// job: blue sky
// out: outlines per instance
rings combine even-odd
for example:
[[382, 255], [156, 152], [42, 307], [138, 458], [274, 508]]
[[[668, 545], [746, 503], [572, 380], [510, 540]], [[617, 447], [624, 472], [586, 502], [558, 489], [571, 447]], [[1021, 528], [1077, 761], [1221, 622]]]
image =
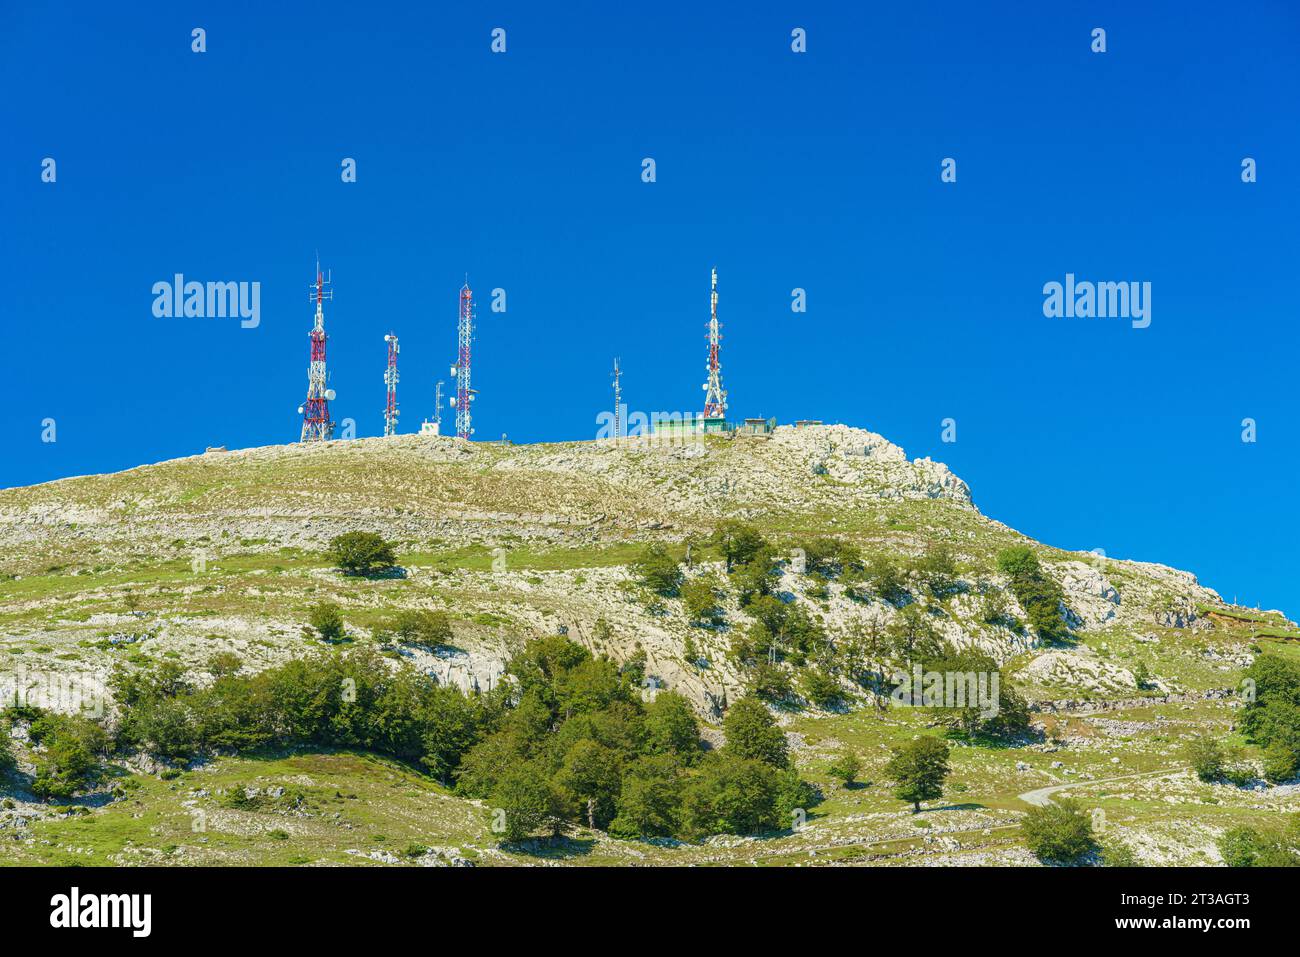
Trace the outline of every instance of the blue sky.
[[[1300, 532], [1295, 384], [1300, 140], [1300, 14], [1293, 5], [1115, 4], [571, 4], [421, 5], [375, 2], [282, 10], [263, 3], [140, 3], [131, 7], [10, 5], [0, 19], [0, 320], [3, 324], [0, 486], [119, 469], [203, 450], [294, 441], [305, 391], [313, 257], [332, 270], [336, 297], [327, 313], [335, 419], [355, 418], [359, 436], [382, 432], [384, 333], [401, 336], [403, 431], [416, 431], [455, 352], [456, 294], [466, 272], [482, 303], [476, 355], [477, 436], [526, 442], [592, 438], [609, 398], [609, 364], [622, 356], [625, 400], [633, 411], [693, 410], [701, 403], [710, 266], [719, 268], [724, 372], [733, 416], [812, 417], [862, 426], [954, 467], [984, 512], [1047, 543], [1186, 567], [1228, 598], [1300, 614], [1294, 547]], [[191, 280], [261, 282], [261, 325], [247, 330], [231, 319], [154, 318], [151, 287], [179, 272]], [[1152, 322], [1044, 318], [1042, 285], [1070, 272], [1082, 279], [1152, 283]], [[485, 308], [495, 287], [508, 292], [504, 315]], [[1258, 183], [1241, 183], [1242, 158], [1258, 161]], [[507, 53], [490, 53], [492, 28], [507, 30]], [[942, 158], [957, 159], [957, 183], [940, 182]], [[790, 51], [792, 28], [806, 28], [808, 53]], [[1092, 28], [1107, 29], [1107, 52], [1090, 52]], [[191, 53], [192, 28], [207, 30], [207, 53]], [[342, 158], [356, 158], [357, 183], [341, 182]], [[57, 160], [57, 182], [41, 183], [42, 158]], [[807, 290], [807, 313], [790, 311], [793, 288]], [[656, 159], [657, 182], [641, 182], [642, 158]], [[57, 421], [57, 442], [41, 442], [42, 419]], [[1245, 417], [1257, 420], [1258, 441], [1240, 441]], [[943, 419], [957, 420], [957, 442], [941, 442]]]

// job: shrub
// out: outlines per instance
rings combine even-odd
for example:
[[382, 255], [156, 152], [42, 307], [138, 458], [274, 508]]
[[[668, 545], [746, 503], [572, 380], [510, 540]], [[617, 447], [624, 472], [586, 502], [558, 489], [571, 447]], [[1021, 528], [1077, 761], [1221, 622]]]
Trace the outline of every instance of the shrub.
[[1298, 756], [1284, 742], [1276, 741], [1264, 751], [1263, 769], [1266, 780], [1273, 784], [1278, 784], [1291, 780], [1297, 773]]
[[861, 762], [853, 752], [845, 750], [829, 767], [828, 771], [832, 778], [838, 781], [845, 787], [852, 785], [861, 769]]
[[344, 637], [344, 623], [339, 606], [331, 602], [321, 602], [309, 608], [308, 619], [310, 624], [318, 633], [323, 640], [330, 641], [338, 641]]
[[956, 589], [958, 571], [951, 549], [945, 544], [937, 544], [926, 551], [916, 562], [915, 569], [923, 585], [932, 597], [942, 599]]
[[366, 575], [391, 568], [397, 563], [392, 546], [376, 533], [353, 531], [333, 538], [329, 545], [329, 554], [336, 567], [349, 574]]
[[403, 642], [425, 645], [431, 647], [449, 643], [452, 638], [452, 631], [449, 617], [446, 612], [420, 609], [408, 609], [398, 613], [392, 622], [391, 631]]
[[1060, 586], [1043, 571], [1035, 554], [1028, 546], [1014, 546], [1000, 552], [997, 557], [998, 569], [1010, 578], [1010, 588], [1029, 618], [1029, 623], [1045, 641], [1061, 641], [1068, 637], [1068, 628], [1061, 610], [1063, 595]]
[[1011, 612], [1011, 606], [1005, 591], [996, 587], [991, 587], [981, 596], [980, 613], [980, 620], [986, 624], [995, 625], [1002, 624], [1013, 627], [1018, 627], [1019, 623]]
[[11, 748], [7, 731], [7, 728], [0, 727], [0, 774], [8, 772], [14, 769], [17, 763], [16, 758]]
[[843, 701], [843, 691], [838, 681], [821, 668], [809, 668], [801, 672], [799, 682], [800, 691], [806, 700], [823, 709], [834, 708]]
[[1129, 868], [1142, 866], [1133, 849], [1122, 842], [1114, 841], [1101, 846], [1100, 855], [1101, 863], [1106, 867]]
[[108, 736], [102, 728], [85, 718], [46, 713], [31, 725], [30, 738], [44, 749], [37, 757], [32, 792], [42, 799], [68, 799], [96, 784], [100, 776], [99, 756], [108, 750]]
[[878, 598], [895, 605], [900, 604], [909, 597], [909, 592], [902, 572], [898, 564], [883, 554], [878, 554], [871, 559], [864, 572], [867, 581]]
[[1056, 803], [1038, 807], [1031, 807], [1022, 825], [1022, 833], [1031, 852], [1044, 862], [1057, 863], [1076, 863], [1096, 848], [1090, 819], [1072, 799], [1062, 798]]
[[725, 520], [716, 527], [708, 543], [720, 551], [725, 561], [726, 570], [729, 574], [736, 565], [748, 564], [767, 544], [760, 532], [752, 526], [736, 520]]
[[733, 704], [724, 718], [723, 729], [726, 741], [724, 748], [729, 753], [739, 758], [757, 760], [775, 767], [786, 768], [789, 762], [788, 745], [785, 736], [766, 707], [754, 697], [744, 697]]
[[1209, 783], [1222, 779], [1225, 767], [1225, 757], [1221, 747], [1217, 741], [1206, 735], [1197, 735], [1186, 748], [1186, 757], [1201, 781]]
[[790, 673], [780, 665], [763, 660], [756, 663], [749, 674], [746, 686], [748, 693], [757, 698], [774, 703], [784, 702], [792, 697], [794, 690]]
[[710, 627], [716, 627], [725, 623], [725, 614], [717, 599], [716, 582], [712, 577], [707, 576], [693, 579], [681, 586], [680, 591], [688, 621], [692, 624]]
[[1252, 828], [1241, 826], [1228, 829], [1220, 837], [1216, 845], [1227, 867], [1248, 867], [1254, 865], [1262, 845], [1260, 835]]
[[643, 584], [659, 595], [667, 597], [676, 596], [684, 578], [679, 562], [671, 556], [662, 544], [653, 543], [646, 546], [640, 557], [632, 566], [632, 570], [641, 580]]

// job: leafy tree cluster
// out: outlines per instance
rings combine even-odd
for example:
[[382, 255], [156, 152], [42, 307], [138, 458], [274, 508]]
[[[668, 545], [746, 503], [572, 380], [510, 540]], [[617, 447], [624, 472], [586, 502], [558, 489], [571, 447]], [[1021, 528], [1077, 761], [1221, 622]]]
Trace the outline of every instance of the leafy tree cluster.
[[827, 537], [819, 537], [803, 544], [806, 571], [810, 574], [828, 578], [855, 578], [861, 574], [864, 568], [860, 550], [851, 543]]
[[11, 771], [16, 767], [17, 761], [11, 746], [8, 733], [8, 722], [0, 718], [0, 775]]
[[499, 831], [513, 842], [537, 834], [559, 835], [579, 823], [628, 838], [663, 836], [694, 838], [716, 833], [751, 833], [781, 826], [790, 809], [811, 802], [806, 787], [789, 768], [784, 736], [762, 704], [745, 698], [731, 707], [725, 721], [727, 745], [714, 753], [702, 750], [697, 721], [688, 701], [674, 692], [660, 692], [648, 704], [608, 659], [594, 656], [561, 636], [533, 641], [509, 663], [509, 671], [517, 680], [518, 700], [496, 729], [468, 752], [457, 775], [458, 792], [485, 800], [500, 816]]
[[1060, 586], [1042, 568], [1035, 553], [1027, 546], [1013, 546], [1000, 552], [997, 557], [997, 566], [1010, 580], [1010, 588], [1028, 617], [1029, 623], [1045, 641], [1058, 642], [1066, 640], [1069, 636], [1068, 627], [1062, 612], [1063, 593]]
[[397, 565], [393, 546], [376, 533], [354, 531], [345, 533], [332, 539], [328, 549], [329, 556], [336, 566], [347, 574], [368, 575], [387, 570]]
[[34, 794], [43, 799], [68, 799], [96, 785], [103, 774], [103, 759], [109, 751], [109, 737], [101, 726], [85, 717], [38, 711], [29, 728], [29, 740], [37, 747], [36, 766], [32, 788]]
[[[1028, 704], [1006, 676], [1002, 675], [996, 661], [986, 654], [972, 649], [957, 650], [946, 644], [938, 657], [926, 661], [923, 666], [924, 671], [962, 676], [966, 687], [966, 706], [945, 707], [944, 722], [952, 729], [970, 739], [982, 737], [1008, 741], [1029, 732], [1030, 716]], [[988, 676], [983, 686], [988, 693], [992, 693], [992, 677], [998, 674], [997, 709], [983, 707], [981, 702], [970, 700], [977, 690], [979, 675]]]
[[463, 753], [494, 725], [505, 705], [502, 692], [469, 698], [404, 664], [395, 668], [371, 647], [358, 647], [339, 652], [322, 651], [246, 677], [231, 672], [228, 662], [214, 662], [212, 682], [202, 686], [187, 679], [181, 666], [167, 661], [144, 669], [116, 672], [111, 683], [122, 712], [117, 745], [141, 749], [165, 761], [185, 761], [201, 754], [248, 751], [272, 745], [318, 745], [367, 749], [424, 765], [435, 776], [448, 782]]
[[1269, 782], [1278, 783], [1295, 778], [1300, 759], [1300, 663], [1275, 654], [1259, 655], [1246, 673], [1246, 680], [1253, 682], [1255, 700], [1247, 702], [1242, 720], [1243, 730], [1249, 740], [1264, 750], [1264, 773]]
[[442, 610], [407, 609], [399, 612], [393, 619], [387, 630], [399, 640], [405, 643], [434, 647], [447, 644], [451, 641], [453, 634], [448, 614]]
[[1030, 808], [1022, 824], [1022, 832], [1029, 850], [1044, 862], [1058, 864], [1077, 863], [1096, 851], [1097, 847], [1090, 818], [1073, 799], [1061, 798], [1054, 803]]
[[803, 605], [783, 602], [772, 594], [753, 598], [745, 610], [754, 619], [745, 631], [732, 638], [732, 652], [742, 663], [751, 664], [761, 659], [787, 660], [796, 665], [803, 665], [818, 652], [825, 649], [827, 640], [824, 628], [818, 620], [814, 619]]
[[1223, 833], [1216, 844], [1226, 865], [1232, 867], [1300, 867], [1300, 825], [1294, 816], [1286, 828], [1263, 831], [1246, 826], [1233, 827]]
[[688, 621], [692, 624], [707, 627], [717, 627], [726, 623], [726, 616], [719, 600], [719, 584], [713, 576], [702, 576], [688, 581], [679, 588]]
[[684, 580], [684, 575], [679, 561], [671, 555], [665, 546], [659, 543], [652, 543], [647, 545], [640, 556], [632, 565], [632, 570], [640, 579], [643, 584], [659, 595], [666, 597], [675, 597]]

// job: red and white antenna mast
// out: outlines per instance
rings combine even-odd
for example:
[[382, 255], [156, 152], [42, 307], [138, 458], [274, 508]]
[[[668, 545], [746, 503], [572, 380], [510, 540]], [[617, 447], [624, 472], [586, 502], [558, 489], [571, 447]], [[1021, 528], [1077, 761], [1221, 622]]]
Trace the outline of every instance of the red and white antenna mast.
[[311, 299], [316, 305], [314, 327], [310, 334], [310, 362], [308, 376], [308, 390], [306, 402], [299, 409], [303, 419], [300, 442], [330, 441], [333, 435], [333, 423], [330, 417], [329, 402], [335, 398], [335, 392], [327, 387], [326, 350], [327, 335], [324, 328], [323, 301], [332, 300], [331, 281], [321, 272], [318, 259], [316, 280], [311, 289]]
[[617, 356], [614, 360], [612, 377], [614, 396], [614, 436], [616, 440], [624, 436], [622, 434], [625, 427], [622, 416], [621, 393], [621, 370]]
[[722, 387], [720, 363], [720, 324], [717, 318], [717, 272], [715, 267], [712, 271], [711, 311], [708, 338], [709, 344], [707, 369], [709, 377], [703, 387], [706, 392], [703, 414], [704, 419], [724, 418], [727, 409], [726, 394]]
[[391, 333], [385, 336], [385, 341], [388, 345], [387, 366], [384, 378], [387, 389], [387, 400], [385, 414], [384, 436], [390, 436], [397, 434], [398, 412], [396, 393], [398, 378], [397, 364], [399, 349], [398, 337]]
[[473, 338], [474, 308], [471, 290], [466, 279], [459, 296], [458, 349], [458, 363], [451, 368], [451, 375], [457, 379], [457, 394], [451, 401], [456, 410], [455, 421], [457, 436], [467, 440], [473, 435], [471, 405], [477, 393], [471, 386], [471, 349]]

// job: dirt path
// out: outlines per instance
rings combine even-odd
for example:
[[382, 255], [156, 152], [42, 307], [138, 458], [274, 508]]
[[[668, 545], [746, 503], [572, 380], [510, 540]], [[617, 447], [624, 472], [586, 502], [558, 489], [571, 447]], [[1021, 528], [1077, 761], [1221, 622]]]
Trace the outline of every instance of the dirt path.
[[1018, 798], [1029, 805], [1043, 807], [1051, 803], [1050, 796], [1058, 792], [1090, 786], [1106, 784], [1114, 782], [1146, 777], [1158, 777], [1182, 772], [1187, 768], [1181, 767], [1150, 772], [1142, 772], [1103, 779], [1074, 781], [1050, 786], [1019, 794]]

